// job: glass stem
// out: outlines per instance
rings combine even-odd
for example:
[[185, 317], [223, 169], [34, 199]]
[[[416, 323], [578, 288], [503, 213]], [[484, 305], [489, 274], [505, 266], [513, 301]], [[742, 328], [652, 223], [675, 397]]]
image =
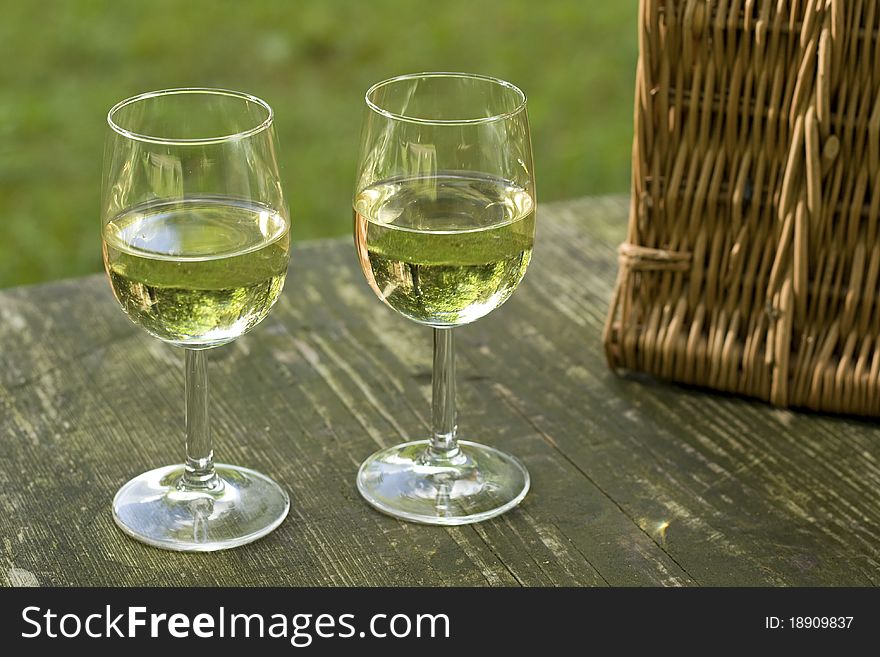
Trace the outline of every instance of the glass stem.
[[185, 349], [185, 405], [186, 427], [186, 454], [185, 471], [178, 487], [184, 490], [214, 490], [221, 484], [215, 472], [208, 402], [208, 363], [207, 350]]
[[452, 328], [434, 328], [433, 370], [432, 425], [432, 437], [428, 456], [433, 460], [446, 460], [455, 458], [460, 452], [456, 437], [457, 429], [455, 399], [455, 377], [454, 334]]

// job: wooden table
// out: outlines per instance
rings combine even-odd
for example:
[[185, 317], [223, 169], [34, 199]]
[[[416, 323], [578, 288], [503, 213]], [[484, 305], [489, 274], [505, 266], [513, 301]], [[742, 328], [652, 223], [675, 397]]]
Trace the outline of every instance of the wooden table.
[[289, 518], [271, 536], [243, 548], [215, 554], [173, 554], [139, 544], [120, 533], [111, 519], [110, 502], [118, 486], [138, 472], [182, 458], [182, 354], [149, 337], [125, 318], [102, 275], [0, 292], [0, 583], [16, 585], [782, 585], [880, 584], [880, 435], [874, 423], [776, 410], [762, 404], [614, 374], [607, 370], [601, 346], [601, 329], [616, 268], [615, 247], [625, 233], [626, 201], [618, 197], [545, 204], [540, 209], [538, 242], [530, 272], [512, 301], [482, 321], [458, 330], [460, 433], [521, 456], [532, 474], [532, 489], [521, 508], [473, 527], [439, 528], [407, 524], [376, 513], [361, 500], [353, 483], [358, 464], [379, 446], [426, 435], [430, 394], [431, 331], [399, 317], [376, 299], [361, 276], [350, 238], [297, 245], [285, 294], [265, 323], [248, 336], [212, 353], [213, 424], [219, 459], [256, 468], [282, 481], [293, 497]]

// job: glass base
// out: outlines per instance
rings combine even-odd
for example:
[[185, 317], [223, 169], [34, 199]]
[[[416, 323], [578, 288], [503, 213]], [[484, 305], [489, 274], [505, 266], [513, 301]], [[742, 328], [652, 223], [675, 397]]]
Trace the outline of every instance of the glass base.
[[268, 477], [250, 469], [233, 465], [215, 464], [221, 484], [213, 490], [179, 490], [178, 485], [184, 471], [184, 465], [168, 466], [149, 471], [127, 482], [117, 493], [113, 502], [113, 516], [117, 525], [130, 536], [149, 545], [175, 551], [213, 551], [231, 548], [257, 540], [275, 529], [286, 518], [289, 508], [288, 494]]
[[374, 508], [389, 515], [412, 522], [437, 525], [459, 525], [477, 522], [496, 516], [516, 506], [527, 494], [530, 484], [529, 472], [518, 459], [493, 448], [472, 442], [458, 441], [459, 452], [448, 458], [429, 458], [428, 449], [431, 442], [424, 440], [402, 444], [376, 452], [361, 465], [357, 478], [358, 491]]

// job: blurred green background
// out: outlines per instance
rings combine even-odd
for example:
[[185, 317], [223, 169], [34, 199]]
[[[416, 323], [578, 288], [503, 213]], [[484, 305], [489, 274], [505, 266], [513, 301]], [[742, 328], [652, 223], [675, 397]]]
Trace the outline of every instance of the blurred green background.
[[350, 231], [350, 202], [364, 91], [372, 82], [401, 73], [428, 70], [463, 70], [508, 78], [528, 93], [540, 201], [628, 190], [636, 43], [636, 2], [588, 2], [577, 0], [294, 1], [158, 0], [127, 2], [69, 1], [3, 2], [0, 18], [0, 288], [80, 275], [100, 270], [99, 191], [106, 110], [119, 99], [147, 90], [181, 86], [218, 86], [243, 90], [264, 98], [275, 108], [283, 171], [292, 214], [294, 241], [345, 234]]

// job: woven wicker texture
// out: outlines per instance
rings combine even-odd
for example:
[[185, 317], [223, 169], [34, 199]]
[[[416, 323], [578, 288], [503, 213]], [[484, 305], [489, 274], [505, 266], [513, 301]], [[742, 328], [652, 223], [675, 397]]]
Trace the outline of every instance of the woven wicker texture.
[[627, 241], [619, 250], [620, 268], [604, 336], [610, 366], [641, 371], [673, 380], [761, 398], [776, 405], [880, 416], [880, 233], [877, 226], [880, 213], [880, 9], [877, 0], [641, 0], [633, 157], [633, 190]]

